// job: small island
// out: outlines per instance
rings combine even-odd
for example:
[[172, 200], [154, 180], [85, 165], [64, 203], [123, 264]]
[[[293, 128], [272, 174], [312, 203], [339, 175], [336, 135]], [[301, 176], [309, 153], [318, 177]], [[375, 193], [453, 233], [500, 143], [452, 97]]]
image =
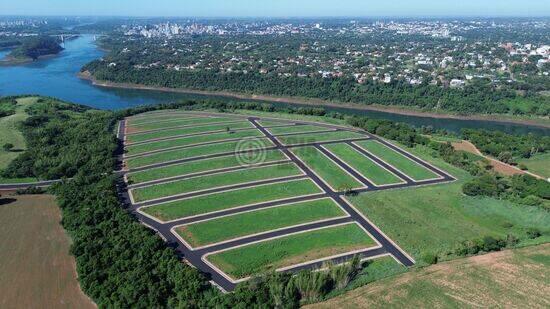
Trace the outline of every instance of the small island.
[[6, 65], [20, 64], [35, 61], [41, 58], [56, 55], [62, 51], [63, 49], [59, 43], [58, 39], [48, 36], [36, 36], [28, 39], [22, 42], [22, 44], [16, 48], [0, 62]]

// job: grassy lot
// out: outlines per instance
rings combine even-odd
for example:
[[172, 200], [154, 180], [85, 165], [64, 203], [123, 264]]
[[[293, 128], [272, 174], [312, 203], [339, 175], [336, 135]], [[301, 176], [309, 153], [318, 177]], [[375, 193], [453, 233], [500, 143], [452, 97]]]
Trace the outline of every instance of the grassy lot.
[[128, 127], [134, 132], [139, 132], [158, 129], [169, 128], [179, 126], [190, 125], [209, 124], [236, 121], [236, 118], [225, 118], [219, 117], [221, 118], [198, 118], [190, 119], [170, 120], [159, 122], [150, 123], [139, 125], [132, 125]]
[[130, 118], [128, 121], [128, 125], [135, 126], [153, 122], [159, 122], [171, 120], [177, 121], [175, 120], [194, 119], [201, 119], [206, 117], [204, 117], [196, 116], [187, 114], [173, 113], [174, 114], [162, 115], [153, 115], [146, 117], [134, 118]]
[[282, 136], [277, 138], [284, 144], [289, 145], [328, 141], [340, 140], [358, 138], [362, 138], [366, 136], [358, 133], [342, 131], [336, 131], [338, 132], [320, 133], [309, 133], [297, 135], [287, 136]]
[[333, 153], [350, 166], [377, 185], [381, 185], [392, 184], [402, 182], [402, 180], [388, 171], [378, 165], [367, 157], [360, 153], [352, 147], [347, 144], [331, 144], [324, 147]]
[[547, 297], [550, 293], [549, 283], [550, 271], [550, 244], [498, 252], [444, 263], [417, 270], [401, 275], [395, 276], [378, 281], [325, 302], [308, 306], [312, 308], [471, 308], [475, 307], [490, 308], [548, 308], [550, 302]]
[[226, 186], [270, 179], [299, 175], [303, 173], [294, 163], [286, 163], [278, 165], [246, 169], [218, 174], [198, 177], [162, 184], [131, 190], [135, 201], [138, 202], [155, 199], [163, 197], [192, 192]]
[[274, 128], [268, 130], [274, 135], [277, 135], [295, 133], [305, 133], [310, 132], [321, 131], [330, 130], [330, 128], [312, 125], [301, 125], [297, 126], [282, 127]]
[[375, 242], [356, 224], [348, 224], [346, 225], [318, 230], [284, 237], [231, 250], [209, 256], [208, 260], [236, 279], [260, 273], [271, 271], [282, 267], [356, 250], [373, 246]]
[[53, 196], [42, 195], [38, 196], [14, 196], [12, 201], [0, 198], [0, 255], [0, 303], [0, 307], [5, 308], [94, 308], [93, 303], [83, 294], [78, 285], [74, 258], [69, 254], [70, 241], [60, 225], [61, 215]]
[[[130, 168], [134, 168], [164, 162], [187, 158], [198, 157], [208, 155], [233, 152], [237, 149], [238, 141], [216, 144], [200, 146], [189, 148], [164, 152], [152, 155], [130, 159], [127, 160], [127, 163]], [[263, 144], [263, 147], [270, 147], [274, 145], [266, 138], [256, 140]], [[238, 149], [240, 150], [256, 149], [252, 145], [251, 148]]]
[[260, 137], [264, 135], [259, 130], [253, 129], [251, 130], [241, 131], [229, 133], [229, 132], [214, 133], [212, 134], [188, 137], [181, 138], [172, 140], [152, 142], [145, 144], [130, 146], [132, 145], [126, 147], [126, 153], [129, 155], [133, 155], [153, 151], [176, 147], [190, 146], [204, 143], [222, 141], [230, 139], [235, 139], [253, 137]]
[[[37, 98], [28, 98], [23, 98], [17, 99], [17, 104], [15, 108], [15, 114], [5, 117], [0, 117], [0, 169], [6, 168], [12, 160], [13, 160], [27, 147], [23, 135], [18, 128], [18, 124], [24, 121], [29, 115], [24, 111], [28, 106], [36, 102]], [[5, 143], [10, 143], [14, 145], [14, 149], [11, 151], [6, 151], [1, 148]]]
[[[230, 156], [196, 161], [165, 167], [153, 169], [135, 173], [128, 174], [128, 181], [133, 184], [146, 182], [159, 179], [204, 172], [219, 169], [241, 166], [243, 163], [237, 156], [233, 155]], [[262, 163], [265, 163], [277, 161], [288, 160], [279, 150], [271, 150], [265, 152], [266, 156]]]
[[344, 190], [348, 188], [359, 188], [365, 186], [358, 181], [319, 151], [313, 147], [302, 147], [291, 150], [296, 155], [309, 167], [318, 175], [327, 182], [330, 186], [336, 190]]
[[145, 208], [141, 209], [146, 213], [165, 221], [217, 211], [253, 204], [270, 201], [290, 198], [298, 196], [321, 193], [321, 190], [310, 180], [300, 180], [261, 186], [250, 188], [218, 193], [178, 201]]
[[180, 227], [176, 231], [190, 244], [195, 247], [257, 233], [319, 220], [324, 219], [342, 216], [346, 214], [330, 199], [317, 200], [293, 204], [257, 211], [242, 214]]
[[286, 123], [288, 122], [271, 121], [267, 120], [265, 121], [258, 121], [258, 123], [262, 126], [267, 128], [275, 126], [286, 125], [291, 125], [291, 123], [290, 122]]
[[550, 178], [550, 153], [540, 155], [536, 155], [531, 158], [527, 159], [522, 159], [517, 163], [522, 163], [527, 166], [528, 170], [533, 173], [546, 178]]
[[399, 170], [409, 176], [416, 180], [422, 180], [435, 178], [438, 176], [434, 173], [402, 155], [394, 151], [382, 144], [376, 141], [364, 141], [356, 143], [368, 151]]
[[127, 135], [127, 141], [131, 143], [147, 141], [148, 140], [176, 136], [188, 134], [217, 131], [224, 130], [228, 128], [231, 130], [246, 128], [253, 128], [253, 125], [249, 122], [243, 122], [239, 123], [235, 123], [216, 125], [196, 126], [183, 128], [173, 129], [169, 129], [161, 131], [131, 135]]
[[[542, 233], [550, 234], [550, 213], [537, 207], [529, 207], [491, 198], [465, 196], [462, 192], [462, 184], [471, 178], [466, 172], [447, 164], [441, 160], [429, 156], [433, 150], [419, 146], [409, 151], [439, 167], [446, 170], [459, 179], [455, 183], [415, 188], [411, 188], [362, 194], [349, 199], [352, 203], [399, 245], [418, 260], [427, 252], [442, 254], [453, 250], [460, 241], [478, 239], [488, 235], [504, 237], [508, 234], [513, 234], [522, 239], [526, 239], [526, 231], [530, 228], [538, 228]], [[548, 241], [548, 235], [529, 242], [539, 242]]]

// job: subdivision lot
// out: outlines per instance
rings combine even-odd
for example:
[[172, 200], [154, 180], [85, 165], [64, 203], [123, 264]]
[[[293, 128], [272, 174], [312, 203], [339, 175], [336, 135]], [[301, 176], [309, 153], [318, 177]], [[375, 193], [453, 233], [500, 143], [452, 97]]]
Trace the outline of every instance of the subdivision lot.
[[346, 216], [345, 212], [331, 199], [326, 198], [322, 199], [291, 204], [286, 204], [279, 206], [245, 213], [178, 227], [176, 231], [185, 241], [193, 247], [202, 246], [248, 235], [264, 232], [281, 228], [331, 218]]
[[242, 170], [227, 172], [223, 172], [218, 174], [203, 176], [160, 184], [132, 190], [131, 191], [135, 202], [139, 202], [156, 199], [163, 197], [193, 192], [201, 191], [206, 189], [215, 188], [237, 184], [248, 183], [261, 180], [281, 178], [288, 176], [300, 175], [304, 173], [293, 163], [284, 163], [276, 165], [263, 167], [255, 167]]
[[193, 115], [185, 114], [172, 114], [164, 115], [166, 114], [163, 114], [159, 115], [154, 115], [148, 117], [136, 118], [131, 119], [128, 121], [128, 125], [132, 126], [136, 126], [144, 124], [148, 124], [148, 123], [165, 121], [172, 120], [196, 119], [201, 118], [205, 118], [203, 117], [198, 117]]
[[280, 136], [276, 138], [283, 144], [288, 145], [305, 144], [312, 143], [330, 141], [335, 141], [342, 140], [364, 138], [368, 138], [365, 135], [353, 132], [345, 131], [335, 131], [337, 132], [319, 133], [307, 133], [295, 135], [285, 136]]
[[133, 132], [139, 132], [159, 129], [175, 127], [180, 126], [189, 126], [194, 125], [205, 124], [222, 123], [235, 121], [235, 118], [186, 118], [182, 119], [168, 120], [157, 122], [149, 123], [138, 125], [130, 125], [129, 128], [131, 128]]
[[275, 270], [279, 268], [317, 259], [375, 246], [377, 244], [356, 224], [352, 223], [339, 226], [331, 227], [290, 235], [213, 254], [208, 256], [207, 260], [235, 279], [241, 279], [256, 274]]
[[364, 187], [364, 185], [345, 171], [314, 147], [300, 147], [292, 150], [292, 152], [336, 191], [343, 191], [347, 189], [351, 189]]
[[433, 179], [439, 176], [415, 162], [398, 153], [386, 146], [376, 141], [361, 141], [356, 143], [358, 145], [369, 152], [407, 175], [415, 180], [420, 180]]
[[[254, 153], [245, 153], [238, 156], [232, 155], [211, 159], [207, 159], [195, 161], [164, 167], [146, 170], [141, 172], [131, 173], [127, 175], [129, 185], [130, 184], [139, 184], [155, 180], [187, 175], [227, 168], [242, 166], [249, 162], [253, 163]], [[280, 150], [270, 150], [265, 152], [265, 157], [262, 161], [262, 163], [268, 163], [278, 161], [288, 160]]]
[[264, 136], [258, 130], [253, 129], [244, 131], [232, 132], [211, 133], [213, 134], [178, 138], [178, 139], [163, 141], [152, 142], [133, 146], [131, 145], [126, 148], [127, 152], [126, 154], [130, 156], [148, 152], [181, 147], [197, 145], [199, 144], [213, 142], [220, 142], [226, 140], [240, 139], [243, 138], [259, 137]]
[[78, 283], [74, 257], [70, 253], [70, 239], [65, 233], [60, 223], [61, 219], [61, 212], [55, 202], [55, 197], [47, 195], [15, 196], [11, 197], [4, 194], [0, 200], [0, 257], [0, 308], [96, 308], [90, 299], [81, 291]]
[[287, 199], [293, 197], [310, 195], [322, 192], [320, 188], [312, 181], [308, 179], [279, 183], [223, 192], [185, 199], [178, 201], [161, 204], [139, 209], [143, 212], [159, 219], [165, 221], [227, 209], [270, 201]]
[[182, 159], [185, 159], [210, 155], [228, 153], [232, 153], [237, 150], [244, 151], [257, 149], [258, 146], [266, 148], [274, 146], [267, 138], [260, 138], [255, 140], [255, 145], [245, 145], [240, 148], [236, 147], [239, 145], [239, 141], [226, 142], [217, 144], [198, 146], [182, 149], [163, 152], [145, 156], [128, 159], [126, 160], [128, 168], [135, 168]]
[[285, 122], [279, 121], [265, 120], [261, 120], [260, 119], [259, 124], [266, 128], [278, 126], [286, 125], [290, 126], [295, 124], [291, 121], [292, 120]]
[[200, 125], [189, 127], [173, 129], [169, 129], [147, 133], [140, 133], [127, 136], [127, 143], [132, 143], [143, 142], [156, 139], [167, 138], [185, 135], [200, 133], [205, 133], [219, 131], [229, 131], [239, 129], [253, 128], [250, 122], [246, 121], [233, 123], [214, 125]]
[[313, 132], [328, 131], [332, 130], [335, 131], [335, 129], [333, 129], [321, 126], [309, 125], [293, 125], [295, 126], [281, 127], [276, 127], [268, 129], [271, 133], [272, 134], [276, 136], [278, 135], [285, 134], [304, 133]]
[[344, 143], [335, 144], [322, 146], [338, 157], [345, 163], [357, 171], [366, 178], [373, 182], [376, 185], [385, 185], [399, 183], [404, 181], [359, 152], [349, 145]]

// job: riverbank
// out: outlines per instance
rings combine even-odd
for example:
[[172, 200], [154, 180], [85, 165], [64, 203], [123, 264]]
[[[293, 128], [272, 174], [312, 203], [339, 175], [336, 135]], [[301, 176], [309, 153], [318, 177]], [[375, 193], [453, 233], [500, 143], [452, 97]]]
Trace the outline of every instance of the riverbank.
[[534, 119], [527, 119], [506, 115], [476, 115], [464, 116], [445, 113], [427, 112], [396, 106], [367, 105], [354, 103], [340, 103], [317, 99], [289, 97], [280, 97], [264, 95], [251, 95], [233, 92], [221, 91], [208, 91], [177, 88], [159, 87], [136, 84], [124, 83], [117, 83], [97, 80], [87, 71], [78, 74], [79, 78], [90, 81], [95, 86], [110, 88], [148, 90], [166, 92], [201, 95], [217, 96], [242, 100], [249, 100], [313, 106], [320, 107], [331, 107], [392, 113], [401, 115], [442, 119], [469, 120], [487, 121], [499, 123], [506, 123], [528, 125], [546, 128], [550, 128], [550, 120], [541, 118]]
[[9, 66], [22, 65], [32, 63], [38, 61], [50, 59], [57, 57], [59, 53], [55, 54], [51, 54], [39, 56], [38, 59], [35, 60], [31, 58], [22, 58], [12, 57], [8, 55], [4, 59], [0, 59], [0, 66]]

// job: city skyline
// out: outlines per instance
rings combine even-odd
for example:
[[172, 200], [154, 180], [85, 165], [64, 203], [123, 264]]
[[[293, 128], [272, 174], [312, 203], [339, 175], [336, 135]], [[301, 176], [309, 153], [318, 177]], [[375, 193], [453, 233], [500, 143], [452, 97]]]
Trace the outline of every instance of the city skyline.
[[528, 0], [524, 1], [510, 0], [490, 0], [484, 1], [464, 0], [459, 3], [446, 1], [423, 0], [411, 1], [397, 0], [390, 3], [382, 3], [373, 1], [345, 0], [339, 1], [337, 5], [332, 1], [322, 0], [306, 0], [298, 2], [287, 0], [273, 1], [260, 3], [250, 0], [222, 1], [218, 0], [188, 1], [184, 3], [174, 0], [160, 0], [155, 7], [150, 7], [150, 2], [142, 0], [131, 1], [122, 0], [115, 3], [104, 0], [100, 0], [92, 2], [79, 0], [74, 1], [60, 0], [51, 0], [46, 7], [43, 1], [35, 0], [30, 0], [23, 2], [6, 2], [0, 4], [0, 15], [57, 16], [71, 15], [90, 16], [129, 16], [212, 17], [460, 17], [505, 17], [509, 16], [526, 17], [535, 17], [550, 16], [550, 0]]

